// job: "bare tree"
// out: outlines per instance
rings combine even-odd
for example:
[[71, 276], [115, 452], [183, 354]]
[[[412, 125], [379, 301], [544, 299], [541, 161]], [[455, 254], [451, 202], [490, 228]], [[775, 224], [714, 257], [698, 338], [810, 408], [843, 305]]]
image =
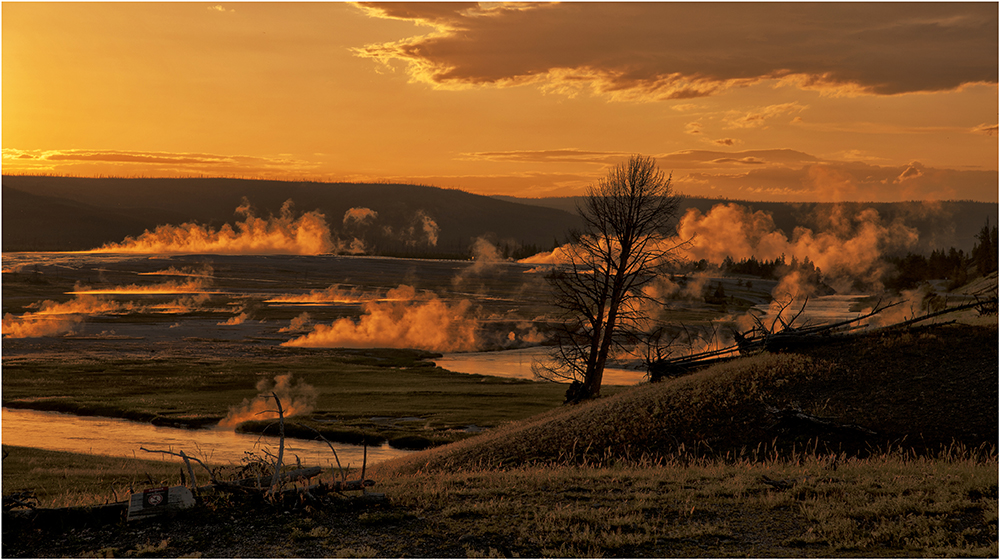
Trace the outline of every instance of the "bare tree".
[[641, 289], [655, 278], [658, 268], [669, 262], [679, 245], [670, 240], [680, 200], [671, 190], [671, 178], [659, 170], [652, 158], [635, 155], [608, 172], [607, 176], [588, 189], [587, 195], [578, 208], [585, 225], [581, 231], [571, 232], [571, 243], [566, 253], [566, 262], [557, 267], [548, 278], [555, 291], [557, 305], [564, 312], [562, 329], [550, 364], [537, 366], [536, 373], [546, 379], [572, 381], [567, 397], [569, 403], [599, 396], [606, 362], [612, 354], [638, 342], [645, 318], [641, 305], [647, 298]]

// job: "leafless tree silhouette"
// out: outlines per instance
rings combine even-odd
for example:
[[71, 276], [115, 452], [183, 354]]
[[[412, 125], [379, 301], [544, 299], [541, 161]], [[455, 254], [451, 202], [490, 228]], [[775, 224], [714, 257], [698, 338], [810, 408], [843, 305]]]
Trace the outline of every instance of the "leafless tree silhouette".
[[567, 253], [567, 262], [557, 267], [549, 277], [559, 307], [563, 312], [563, 325], [550, 364], [536, 366], [536, 374], [548, 379], [572, 382], [567, 395], [567, 402], [576, 402], [599, 396], [606, 362], [613, 353], [637, 341], [645, 319], [641, 304], [647, 299], [641, 289], [654, 279], [659, 268], [670, 261], [679, 246], [672, 238], [672, 229], [681, 198], [672, 192], [671, 178], [658, 169], [653, 158], [635, 155], [613, 169], [595, 185], [591, 186], [578, 209], [584, 222], [583, 230], [570, 233], [572, 243]]

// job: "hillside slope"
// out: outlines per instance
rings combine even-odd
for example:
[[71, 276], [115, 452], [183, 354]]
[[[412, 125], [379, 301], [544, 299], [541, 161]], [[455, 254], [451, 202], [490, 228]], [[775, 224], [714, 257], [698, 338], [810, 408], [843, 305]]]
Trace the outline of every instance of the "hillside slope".
[[[896, 446], [929, 453], [955, 443], [971, 447], [997, 444], [997, 326], [944, 325], [919, 330], [876, 333], [792, 353], [766, 354], [718, 365], [688, 376], [655, 384], [645, 384], [614, 396], [577, 406], [567, 406], [487, 434], [416, 455], [393, 465], [400, 472], [512, 467], [526, 464], [669, 458], [678, 455], [735, 456], [760, 450], [816, 449], [821, 452], [865, 453], [869, 450]], [[826, 427], [800, 422], [794, 412], [800, 412], [832, 422]]]
[[86, 250], [110, 242], [121, 242], [126, 235], [136, 236], [159, 225], [195, 222], [217, 228], [240, 219], [233, 213], [246, 199], [257, 216], [279, 215], [283, 204], [292, 199], [296, 212], [321, 211], [334, 232], [345, 229], [344, 216], [350, 208], [367, 208], [377, 213], [371, 231], [420, 231], [424, 215], [438, 226], [436, 243], [414, 243], [387, 235], [373, 236], [374, 250], [386, 253], [402, 252], [461, 255], [467, 253], [476, 237], [487, 235], [495, 242], [535, 246], [547, 250], [571, 228], [578, 226], [578, 217], [560, 210], [520, 204], [454, 190], [415, 185], [288, 182], [233, 179], [123, 179], [5, 176], [3, 180], [3, 250]]

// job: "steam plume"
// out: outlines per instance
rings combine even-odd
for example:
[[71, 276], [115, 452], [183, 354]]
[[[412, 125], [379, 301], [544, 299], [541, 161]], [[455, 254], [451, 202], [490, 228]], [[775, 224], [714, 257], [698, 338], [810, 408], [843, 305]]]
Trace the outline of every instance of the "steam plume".
[[75, 328], [84, 321], [84, 316], [117, 313], [132, 309], [133, 305], [129, 303], [119, 303], [103, 297], [84, 295], [62, 303], [49, 300], [36, 304], [38, 311], [25, 313], [20, 316], [16, 316], [10, 313], [5, 314], [2, 321], [2, 333], [5, 338], [30, 338], [68, 334], [74, 332]]
[[109, 243], [91, 252], [106, 253], [146, 253], [169, 254], [200, 253], [227, 254], [290, 254], [311, 255], [329, 253], [334, 247], [329, 229], [322, 213], [314, 210], [296, 218], [292, 211], [292, 201], [288, 200], [283, 205], [279, 216], [266, 219], [255, 217], [247, 201], [235, 210], [245, 218], [237, 223], [235, 229], [227, 223], [217, 231], [212, 228], [192, 223], [185, 223], [178, 226], [161, 225], [152, 232], [147, 231], [136, 238], [127, 237], [122, 243]]
[[222, 326], [231, 326], [240, 325], [244, 323], [248, 318], [248, 313], [242, 312], [237, 315], [232, 317], [226, 321], [217, 323], [217, 325]]
[[302, 314], [292, 319], [289, 326], [280, 328], [278, 332], [289, 332], [289, 333], [306, 331], [312, 324], [312, 319], [309, 313], [303, 312]]
[[244, 399], [239, 406], [231, 407], [228, 416], [219, 423], [220, 428], [234, 428], [243, 422], [253, 420], [261, 420], [278, 419], [277, 407], [271, 394], [276, 394], [281, 401], [284, 417], [287, 418], [311, 413], [316, 404], [318, 393], [314, 387], [302, 381], [293, 382], [291, 373], [277, 376], [272, 380], [262, 379], [257, 385], [258, 396], [251, 400]]
[[471, 303], [466, 300], [451, 304], [440, 299], [434, 295], [419, 297], [412, 286], [402, 285], [386, 293], [389, 301], [364, 303], [362, 316], [356, 322], [348, 318], [339, 319], [330, 325], [317, 325], [311, 333], [288, 341], [282, 345], [300, 347], [411, 348], [442, 352], [473, 350], [477, 348], [475, 333], [477, 321], [470, 311]]
[[199, 268], [185, 267], [178, 269], [172, 266], [166, 269], [152, 272], [141, 272], [137, 274], [142, 275], [177, 276], [212, 278], [214, 275], [214, 268], [210, 265], [203, 265]]
[[[70, 334], [90, 316], [149, 312], [170, 313], [186, 313], [200, 308], [211, 296], [203, 290], [212, 282], [205, 279], [192, 279], [185, 282], [169, 281], [164, 283], [145, 286], [130, 285], [95, 289], [78, 284], [68, 293], [76, 296], [67, 302], [41, 301], [27, 307], [36, 310], [17, 316], [10, 313], [5, 314], [2, 321], [2, 329], [4, 338], [30, 338]], [[106, 296], [123, 294], [146, 295], [173, 294], [187, 294], [168, 303], [147, 305], [129, 301], [117, 301]]]
[[277, 296], [264, 301], [267, 303], [320, 304], [340, 303], [343, 304], [359, 303], [372, 300], [373, 298], [362, 295], [356, 287], [350, 290], [343, 289], [338, 285], [334, 285], [322, 290], [313, 290], [306, 294], [293, 294]]
[[853, 216], [846, 215], [842, 207], [836, 207], [829, 216], [825, 230], [817, 233], [807, 228], [797, 227], [789, 238], [777, 229], [770, 215], [761, 211], [751, 212], [745, 207], [731, 203], [716, 205], [705, 215], [695, 208], [689, 209], [678, 224], [678, 233], [681, 239], [692, 239], [686, 256], [693, 260], [705, 259], [710, 262], [720, 263], [728, 256], [738, 261], [753, 256], [759, 259], [772, 260], [784, 255], [802, 260], [808, 258], [829, 277], [845, 276], [874, 282], [880, 277], [884, 266], [879, 257], [887, 250], [909, 248], [917, 242], [918, 232], [899, 221], [884, 224], [876, 210], [868, 208]]
[[452, 284], [456, 287], [461, 286], [470, 276], [480, 276], [487, 273], [504, 260], [496, 246], [484, 237], [477, 237], [473, 243], [471, 250], [473, 260], [473, 264], [459, 272], [452, 280]]
[[343, 225], [346, 227], [353, 225], [363, 225], [373, 221], [377, 218], [378, 213], [368, 208], [362, 207], [353, 207], [346, 211], [343, 218]]
[[211, 280], [194, 278], [183, 282], [175, 281], [170, 281], [158, 284], [138, 286], [134, 284], [127, 286], [119, 286], [108, 288], [76, 288], [69, 294], [88, 295], [122, 295], [127, 294], [146, 295], [188, 293], [204, 293], [207, 286], [211, 285]]

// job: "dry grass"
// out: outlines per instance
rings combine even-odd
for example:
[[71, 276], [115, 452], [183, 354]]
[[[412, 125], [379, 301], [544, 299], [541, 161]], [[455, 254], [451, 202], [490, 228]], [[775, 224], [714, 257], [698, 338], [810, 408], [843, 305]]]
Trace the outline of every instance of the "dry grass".
[[[131, 490], [141, 490], [152, 487], [180, 484], [181, 463], [74, 454], [20, 447], [3, 446], [11, 454], [3, 461], [2, 486], [4, 495], [23, 490], [29, 490], [35, 493], [42, 507], [60, 507], [83, 506], [112, 503], [127, 498]], [[205, 472], [196, 472], [198, 476], [207, 477]]]
[[[559, 408], [456, 444], [424, 452], [393, 463], [396, 472], [499, 468], [535, 464], [576, 464], [605, 465], [620, 461], [652, 461], [678, 456], [759, 459], [776, 450], [786, 453], [808, 449], [820, 453], [849, 452], [860, 455], [897, 446], [933, 454], [955, 443], [973, 448], [997, 442], [997, 328], [954, 325], [936, 328], [933, 332], [875, 335], [812, 349], [807, 353], [767, 354], [718, 365], [686, 377], [660, 383], [639, 386], [607, 398], [571, 407]], [[860, 443], [823, 434], [787, 433], [777, 428], [771, 409], [794, 409], [843, 423], [860, 425], [878, 434]]]
[[[312, 511], [290, 516], [242, 511], [240, 524], [231, 523], [229, 511], [219, 506], [184, 531], [200, 531], [198, 539], [183, 540], [169, 528], [142, 531], [142, 541], [110, 535], [121, 551], [140, 550], [162, 556], [200, 555], [434, 557], [693, 557], [938, 556], [997, 557], [998, 513], [996, 429], [997, 407], [997, 328], [951, 326], [828, 345], [810, 352], [760, 356], [723, 365], [662, 384], [640, 386], [592, 403], [556, 409], [460, 442], [375, 466], [368, 473], [393, 502], [391, 508], [359, 511]], [[881, 437], [868, 447], [836, 450], [837, 441], [775, 433], [769, 407], [786, 407], [875, 429]], [[98, 538], [85, 544], [71, 540], [52, 554], [77, 555], [108, 546]], [[166, 539], [171, 539], [164, 550], [152, 550]], [[242, 531], [252, 521], [257, 529]]]
[[531, 467], [403, 475], [386, 480], [382, 488], [416, 516], [432, 520], [435, 531], [461, 536], [471, 553], [552, 557], [752, 555], [772, 556], [913, 554], [939, 556], [995, 556], [997, 552], [997, 464], [995, 455], [986, 457], [957, 449], [934, 459], [892, 452], [859, 460], [832, 456], [802, 455], [792, 460], [739, 461], [695, 460], [668, 461], [659, 465]]

